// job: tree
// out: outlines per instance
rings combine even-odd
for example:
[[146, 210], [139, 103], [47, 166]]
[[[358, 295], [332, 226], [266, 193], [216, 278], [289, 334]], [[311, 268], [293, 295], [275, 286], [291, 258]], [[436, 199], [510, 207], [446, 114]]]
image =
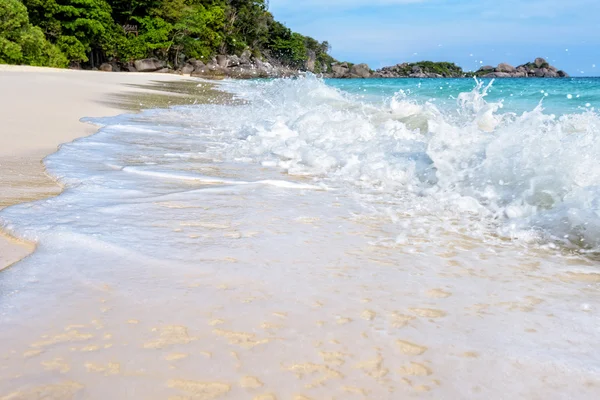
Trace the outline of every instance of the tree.
[[63, 67], [67, 65], [67, 59], [58, 49], [47, 41], [41, 29], [30, 24], [26, 7], [19, 0], [0, 0], [0, 63], [37, 65], [40, 66], [45, 65], [59, 67]]
[[23, 2], [32, 15], [32, 22], [36, 25], [40, 26], [50, 41], [56, 44], [71, 61], [88, 61], [87, 54], [96, 48], [109, 53], [114, 52], [114, 35], [119, 33], [112, 18], [110, 5], [104, 0], [24, 0]]

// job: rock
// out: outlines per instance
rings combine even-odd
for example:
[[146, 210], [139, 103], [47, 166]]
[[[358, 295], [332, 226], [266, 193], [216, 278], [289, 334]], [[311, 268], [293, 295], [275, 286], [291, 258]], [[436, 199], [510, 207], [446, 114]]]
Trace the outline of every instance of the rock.
[[546, 70], [544, 73], [544, 77], [549, 78], [558, 78], [559, 76], [559, 74], [557, 72], [550, 69], [546, 69]]
[[252, 52], [249, 50], [247, 49], [243, 51], [239, 58], [240, 64], [245, 65], [251, 65]]
[[228, 64], [227, 62], [227, 67], [235, 67], [240, 65], [241, 63], [240, 59], [239, 57], [235, 55], [230, 55], [232, 56], [227, 56]]
[[509, 78], [513, 76], [509, 73], [503, 72], [491, 72], [493, 73], [489, 73], [483, 76], [485, 78]]
[[501, 63], [497, 66], [496, 71], [498, 72], [502, 72], [511, 73], [516, 72], [516, 68], [506, 63]]
[[534, 73], [536, 77], [543, 77], [544, 75], [544, 71], [542, 69], [538, 68], [534, 70]]
[[99, 70], [101, 71], [108, 72], [112, 72], [113, 70], [113, 66], [110, 64], [108, 63], [104, 63], [100, 65]]
[[194, 69], [204, 68], [206, 67], [205, 63], [199, 60], [193, 59], [191, 59], [187, 62], [190, 64], [194, 67]]
[[315, 71], [316, 63], [316, 53], [313, 51], [308, 51], [308, 55], [307, 59], [305, 63], [305, 69], [308, 71], [313, 72]]
[[136, 60], [134, 63], [135, 67], [138, 72], [152, 72], [157, 71], [166, 67], [167, 66], [166, 62], [153, 58], [148, 58], [150, 59]]
[[227, 69], [221, 67], [216, 63], [216, 59], [206, 64], [198, 65], [191, 74], [192, 77], [199, 77], [209, 79], [224, 79], [227, 75], [226, 73]]
[[185, 75], [191, 74], [195, 69], [194, 65], [187, 63], [181, 68], [181, 73]]
[[371, 76], [371, 72], [369, 66], [366, 64], [356, 64], [358, 65], [353, 65], [351, 69], [350, 70], [350, 74], [357, 77], [364, 78], [368, 78]]
[[332, 65], [332, 70], [334, 79], [335, 78], [343, 78], [348, 77], [349, 73], [348, 63], [341, 63], [343, 64], [338, 64]]
[[483, 72], [486, 71], [490, 71], [490, 72], [494, 71], [495, 68], [493, 66], [487, 65], [482, 67], [478, 70]]
[[413, 74], [423, 73], [422, 72], [422, 70], [420, 66], [413, 66], [411, 70]]
[[223, 68], [227, 68], [229, 65], [229, 57], [224, 55], [218, 55], [216, 58], [216, 62], [219, 67]]
[[534, 62], [537, 68], [542, 68], [543, 66], [548, 64], [546, 60], [543, 58], [536, 58]]
[[242, 66], [238, 66], [238, 67], [231, 68], [226, 71], [227, 75], [227, 76], [238, 79], [252, 79], [257, 77], [257, 70], [253, 68], [246, 68]]
[[561, 70], [557, 71], [558, 76], [561, 77], [569, 77], [569, 75], [565, 72]]
[[171, 73], [173, 72], [171, 68], [165, 67], [166, 68], [162, 68], [156, 71], [153, 72], [157, 73]]

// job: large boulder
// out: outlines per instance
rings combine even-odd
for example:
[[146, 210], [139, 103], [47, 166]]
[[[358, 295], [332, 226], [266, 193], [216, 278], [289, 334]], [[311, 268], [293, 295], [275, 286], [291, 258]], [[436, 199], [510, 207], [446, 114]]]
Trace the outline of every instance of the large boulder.
[[547, 70], [548, 69], [542, 68], [536, 68], [534, 71], [535, 77], [544, 77], [544, 75]]
[[350, 73], [353, 77], [368, 78], [371, 76], [371, 72], [369, 66], [366, 64], [356, 64], [358, 65], [353, 65], [351, 69], [350, 68]]
[[228, 56], [224, 55], [218, 55], [216, 58], [216, 62], [219, 67], [223, 68], [227, 68], [229, 65], [229, 60]]
[[307, 59], [305, 63], [305, 68], [307, 71], [314, 72], [316, 67], [316, 53], [313, 51], [308, 51], [308, 55]]
[[181, 73], [185, 75], [189, 75], [190, 74], [195, 70], [195, 66], [189, 63], [186, 63], [181, 69]]
[[516, 72], [516, 68], [509, 64], [505, 63], [501, 63], [497, 66], [496, 70], [497, 72], [501, 72], [510, 73]]
[[482, 67], [478, 70], [483, 72], [487, 71], [491, 72], [494, 71], [495, 68], [493, 66], [487, 65]]
[[347, 63], [343, 63], [339, 64], [333, 64], [332, 67], [333, 77], [336, 78], [345, 78], [349, 76], [349, 72], [350, 70]]
[[134, 63], [135, 67], [138, 72], [154, 72], [166, 68], [167, 66], [166, 62], [153, 58], [137, 60]]
[[569, 77], [569, 75], [564, 71], [560, 70], [558, 71], [557, 72], [558, 76], [561, 77]]
[[113, 70], [113, 66], [109, 63], [104, 63], [100, 65], [99, 70], [101, 71], [108, 72], [112, 72]]
[[251, 65], [252, 57], [252, 52], [249, 50], [247, 49], [243, 51], [239, 58], [239, 61], [240, 65]]
[[209, 63], [205, 65], [202, 63], [198, 64], [198, 65], [191, 74], [192, 77], [199, 77], [209, 79], [224, 79], [227, 75], [227, 69], [221, 67], [217, 64], [216, 60], [214, 60], [209, 62]]
[[238, 66], [242, 64], [240, 58], [236, 55], [229, 55], [231, 56], [227, 56], [227, 67], [234, 67]]

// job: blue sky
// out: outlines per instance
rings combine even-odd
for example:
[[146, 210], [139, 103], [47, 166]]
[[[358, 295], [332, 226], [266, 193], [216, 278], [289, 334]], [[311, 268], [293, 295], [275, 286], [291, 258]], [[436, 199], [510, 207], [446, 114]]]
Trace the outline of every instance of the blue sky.
[[374, 69], [401, 62], [426, 60], [455, 62], [467, 70], [476, 70], [482, 65], [496, 65], [501, 62], [507, 62], [516, 66], [540, 56], [546, 58], [550, 63], [574, 76], [600, 76], [600, 0], [270, 0], [270, 9], [276, 18], [294, 30], [319, 40], [328, 40], [332, 46], [332, 55], [341, 60], [367, 63]]

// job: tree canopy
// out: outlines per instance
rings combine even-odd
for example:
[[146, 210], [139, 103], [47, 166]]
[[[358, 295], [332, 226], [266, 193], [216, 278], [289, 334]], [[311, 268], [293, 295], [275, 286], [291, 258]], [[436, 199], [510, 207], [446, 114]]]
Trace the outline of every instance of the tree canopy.
[[[249, 50], [255, 57], [298, 68], [305, 68], [309, 65], [317, 72], [324, 72], [334, 60], [328, 55], [329, 45], [294, 32], [276, 20], [268, 10], [268, 0], [0, 0], [0, 63], [65, 66], [70, 62], [92, 67], [94, 59], [105, 61], [114, 60], [125, 63], [139, 58], [158, 57], [176, 67], [189, 58], [206, 59], [219, 54], [239, 54]], [[125, 25], [137, 25], [137, 32], [126, 32]]]

